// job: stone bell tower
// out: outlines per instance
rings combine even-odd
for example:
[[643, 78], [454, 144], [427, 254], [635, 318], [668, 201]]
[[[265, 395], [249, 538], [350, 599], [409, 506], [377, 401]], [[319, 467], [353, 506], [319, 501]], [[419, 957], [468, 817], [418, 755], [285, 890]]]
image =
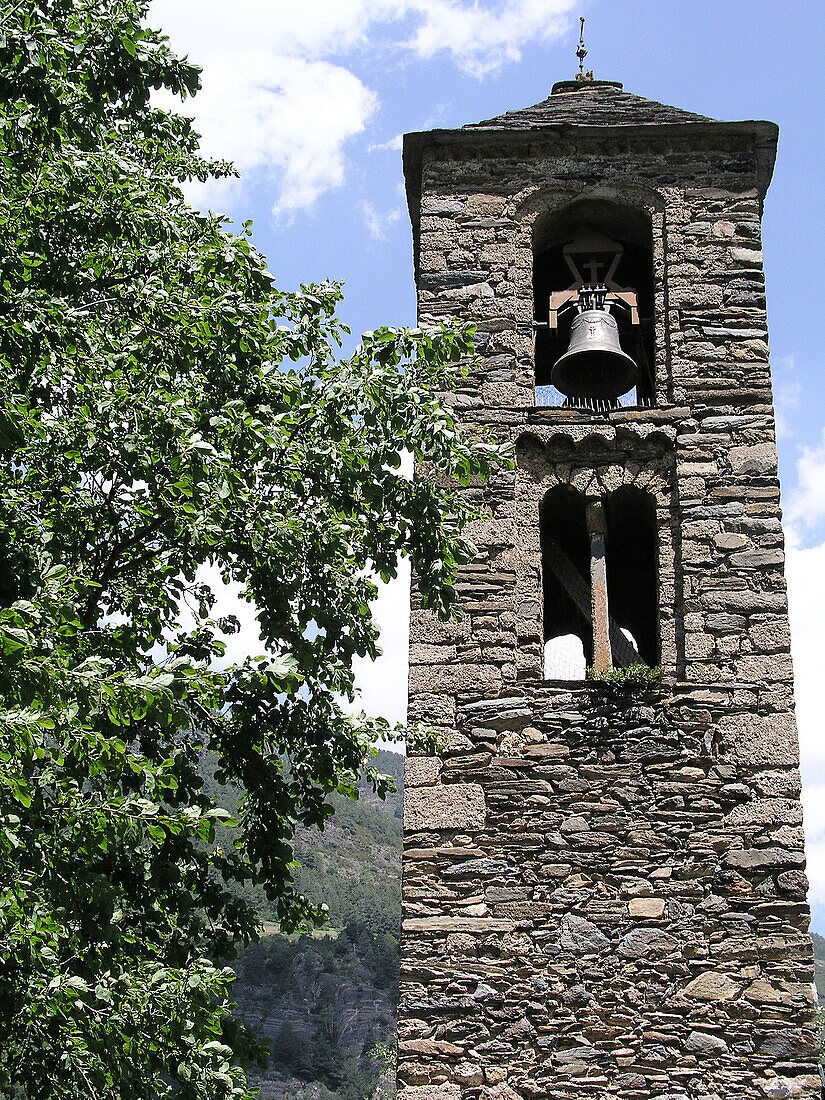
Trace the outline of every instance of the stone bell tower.
[[[463, 619], [446, 625], [413, 605], [410, 643], [410, 715], [444, 731], [441, 755], [408, 759], [405, 799], [404, 902], [398, 1071], [401, 1100], [536, 1100], [591, 1097], [673, 1100], [819, 1097], [800, 792], [759, 220], [775, 157], [777, 129], [771, 122], [718, 122], [624, 92], [620, 83], [586, 80], [559, 83], [542, 103], [463, 128], [406, 135], [404, 153], [421, 324], [455, 317], [476, 323], [480, 363], [449, 398], [469, 426], [481, 425], [513, 443], [516, 467], [465, 491], [487, 511], [473, 531], [478, 554], [460, 578]], [[585, 678], [586, 665], [609, 680]]]

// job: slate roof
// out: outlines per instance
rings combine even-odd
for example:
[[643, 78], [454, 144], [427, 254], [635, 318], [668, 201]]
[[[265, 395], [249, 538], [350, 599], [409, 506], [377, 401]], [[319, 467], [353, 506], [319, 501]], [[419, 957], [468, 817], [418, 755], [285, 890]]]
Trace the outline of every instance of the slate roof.
[[523, 109], [511, 111], [481, 122], [464, 126], [463, 130], [524, 130], [535, 127], [573, 125], [599, 126], [648, 125], [675, 123], [704, 123], [716, 120], [623, 91], [622, 83], [610, 81], [563, 81], [554, 85], [551, 95], [542, 102]]

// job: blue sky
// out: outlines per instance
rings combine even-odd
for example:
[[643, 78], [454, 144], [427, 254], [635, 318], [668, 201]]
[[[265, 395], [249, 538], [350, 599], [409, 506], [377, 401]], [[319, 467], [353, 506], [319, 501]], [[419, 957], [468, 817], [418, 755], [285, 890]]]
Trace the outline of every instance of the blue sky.
[[[819, 687], [825, 647], [825, 401], [822, 291], [825, 244], [823, 123], [825, 119], [825, 5], [819, 0], [611, 0], [153, 0], [149, 20], [169, 32], [176, 49], [202, 64], [204, 91], [185, 108], [195, 116], [208, 153], [234, 159], [243, 174], [241, 182], [192, 190], [192, 200], [255, 223], [255, 239], [283, 288], [329, 277], [346, 281], [343, 315], [356, 334], [379, 325], [415, 323], [410, 229], [403, 196], [400, 137], [404, 131], [457, 126], [542, 100], [555, 81], [575, 74], [579, 14], [586, 15], [587, 66], [600, 78], [622, 80], [626, 90], [719, 119], [769, 118], [781, 126], [778, 163], [765, 208], [764, 245], [783, 496], [789, 546], [788, 567], [814, 925], [825, 933], [825, 743]], [[382, 667], [361, 669], [365, 707], [393, 719], [404, 715], [406, 685], [406, 593], [403, 582], [383, 593], [376, 608], [384, 626]]]

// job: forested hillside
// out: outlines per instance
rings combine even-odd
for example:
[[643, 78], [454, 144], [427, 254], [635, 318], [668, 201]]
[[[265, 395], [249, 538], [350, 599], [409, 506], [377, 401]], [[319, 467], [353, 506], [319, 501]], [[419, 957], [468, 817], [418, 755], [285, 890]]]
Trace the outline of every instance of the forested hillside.
[[325, 930], [312, 936], [280, 936], [260, 899], [267, 934], [235, 963], [239, 974], [234, 990], [241, 1016], [272, 1042], [272, 1063], [267, 1071], [249, 1079], [260, 1087], [263, 1100], [278, 1098], [325, 1100], [360, 1100], [371, 1093], [382, 1064], [367, 1054], [377, 1043], [389, 1041], [395, 1032], [398, 981], [401, 851], [401, 795], [403, 756], [382, 751], [379, 763], [381, 770], [396, 777], [399, 791], [382, 802], [362, 786], [359, 802], [335, 796], [335, 812], [323, 832], [300, 832], [295, 853], [301, 866], [294, 875], [301, 890], [329, 906], [330, 918]]

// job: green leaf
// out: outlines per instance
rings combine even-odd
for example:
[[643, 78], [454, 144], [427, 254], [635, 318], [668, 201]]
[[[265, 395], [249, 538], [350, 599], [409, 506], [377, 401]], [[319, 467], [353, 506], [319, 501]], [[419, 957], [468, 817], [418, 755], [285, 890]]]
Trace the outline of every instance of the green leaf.
[[[447, 399], [471, 350], [470, 328], [376, 329], [349, 358], [342, 358], [341, 285], [330, 282], [279, 291], [250, 231], [186, 205], [184, 189], [233, 172], [202, 158], [191, 120], [155, 106], [155, 91], [182, 98], [197, 93], [200, 72], [143, 23], [145, 5], [128, 0], [20, 1], [4, 7], [0, 70], [8, 93], [0, 102], [0, 289], [3, 301], [0, 496], [0, 650], [4, 656], [0, 730], [1, 965], [19, 993], [0, 1005], [2, 1075], [23, 1095], [68, 1100], [94, 1092], [103, 1100], [167, 1098], [175, 1088], [195, 1100], [248, 1100], [239, 1065], [255, 1055], [255, 1045], [232, 1017], [226, 988], [232, 976], [208, 962], [244, 946], [260, 923], [254, 896], [283, 930], [315, 927], [326, 911], [300, 893], [293, 847], [297, 829], [323, 828], [336, 790], [354, 799], [364, 767], [379, 795], [388, 787], [371, 765], [374, 741], [389, 734], [387, 724], [350, 713], [356, 661], [378, 655], [374, 579], [396, 575], [400, 554], [410, 558], [422, 605], [443, 619], [455, 614], [457, 569], [472, 556], [461, 529], [479, 513], [455, 482], [475, 484], [511, 458], [491, 440], [466, 434]], [[397, 473], [406, 450], [428, 475], [415, 483]], [[225, 613], [238, 598], [248, 601], [248, 615]]]

